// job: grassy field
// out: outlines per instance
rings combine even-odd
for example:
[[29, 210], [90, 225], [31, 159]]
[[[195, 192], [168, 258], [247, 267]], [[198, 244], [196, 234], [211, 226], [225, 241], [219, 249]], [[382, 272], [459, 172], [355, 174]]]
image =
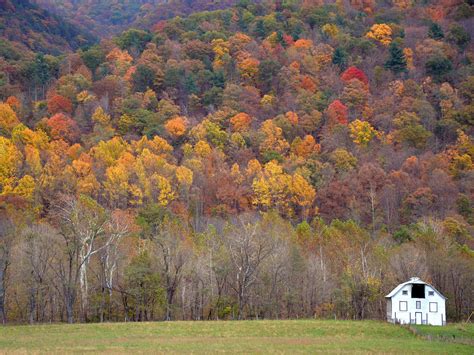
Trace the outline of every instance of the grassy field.
[[186, 322], [123, 323], [63, 325], [9, 326], [0, 327], [0, 353], [41, 353], [106, 352], [110, 353], [147, 352], [179, 352], [208, 353], [212, 352], [249, 353], [312, 353], [316, 352], [331, 353], [433, 353], [474, 354], [474, 325], [450, 325], [446, 327], [417, 327], [411, 330], [407, 328], [376, 321], [359, 321], [290, 320], [292, 321]]

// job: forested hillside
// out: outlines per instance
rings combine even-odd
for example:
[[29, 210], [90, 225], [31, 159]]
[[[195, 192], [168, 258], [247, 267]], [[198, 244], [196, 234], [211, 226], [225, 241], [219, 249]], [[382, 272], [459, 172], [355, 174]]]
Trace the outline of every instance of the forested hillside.
[[59, 17], [41, 8], [34, 4], [29, 0], [0, 0], [0, 48], [2, 55], [8, 57], [14, 55], [10, 46], [18, 46], [22, 49], [28, 49], [33, 51], [57, 55], [69, 50], [75, 50], [84, 45], [89, 45], [95, 41], [95, 38], [89, 33], [65, 21]]
[[[198, 12], [165, 20], [143, 6], [136, 18], [142, 29], [129, 28], [111, 39], [58, 56], [44, 55], [11, 58], [12, 49], [3, 50], [0, 71], [0, 319], [19, 322], [184, 319], [214, 319], [330, 317], [361, 319], [385, 317], [385, 295], [397, 284], [415, 275], [431, 283], [447, 297], [448, 321], [466, 319], [472, 311], [474, 299], [474, 100], [473, 4], [469, 1], [451, 0], [432, 2], [354, 0], [320, 1], [242, 1], [224, 10]], [[102, 19], [101, 6], [87, 9]], [[179, 14], [182, 7], [165, 4]]]
[[99, 1], [93, 0], [69, 0], [65, 1], [61, 0], [34, 0], [39, 4], [52, 12], [65, 16], [70, 21], [83, 28], [91, 29], [98, 35], [104, 36], [120, 32], [129, 27], [147, 28], [159, 21], [179, 16], [186, 16], [198, 11], [210, 11], [227, 8], [239, 2], [236, 0], [222, 0], [218, 1], [210, 0], [106, 0]]

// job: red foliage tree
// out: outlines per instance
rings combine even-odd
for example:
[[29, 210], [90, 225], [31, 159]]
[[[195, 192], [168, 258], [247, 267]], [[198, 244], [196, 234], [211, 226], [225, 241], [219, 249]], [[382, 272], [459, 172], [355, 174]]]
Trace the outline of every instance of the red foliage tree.
[[346, 125], [348, 122], [348, 108], [339, 100], [334, 100], [328, 107], [327, 112], [329, 124], [333, 125], [334, 124], [342, 124]]
[[70, 114], [72, 111], [72, 105], [71, 101], [67, 98], [63, 96], [56, 94], [52, 96], [51, 96], [48, 101], [48, 111], [53, 115], [61, 112]]
[[368, 79], [364, 72], [361, 70], [353, 66], [351, 66], [342, 73], [341, 78], [343, 81], [348, 82], [354, 79], [356, 79], [362, 82], [366, 85], [368, 85]]
[[47, 120], [47, 126], [49, 127], [51, 134], [52, 139], [63, 139], [70, 142], [73, 142], [77, 140], [79, 136], [79, 129], [76, 122], [72, 119], [62, 113], [58, 113], [53, 116]]

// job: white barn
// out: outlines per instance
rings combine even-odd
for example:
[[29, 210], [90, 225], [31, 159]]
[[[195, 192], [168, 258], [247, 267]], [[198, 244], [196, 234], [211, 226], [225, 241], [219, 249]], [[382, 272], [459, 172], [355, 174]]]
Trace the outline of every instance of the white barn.
[[399, 285], [386, 296], [387, 302], [387, 321], [394, 323], [407, 324], [422, 324], [437, 325], [441, 326], [446, 324], [446, 308], [445, 306], [446, 298], [431, 285], [423, 281], [415, 276], [408, 281]]

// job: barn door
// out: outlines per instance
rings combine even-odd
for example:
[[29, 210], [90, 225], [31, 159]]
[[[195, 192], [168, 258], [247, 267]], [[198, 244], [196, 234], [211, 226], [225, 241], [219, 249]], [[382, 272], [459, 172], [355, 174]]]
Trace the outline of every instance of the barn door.
[[416, 312], [415, 315], [415, 324], [422, 324], [422, 313], [420, 312]]

